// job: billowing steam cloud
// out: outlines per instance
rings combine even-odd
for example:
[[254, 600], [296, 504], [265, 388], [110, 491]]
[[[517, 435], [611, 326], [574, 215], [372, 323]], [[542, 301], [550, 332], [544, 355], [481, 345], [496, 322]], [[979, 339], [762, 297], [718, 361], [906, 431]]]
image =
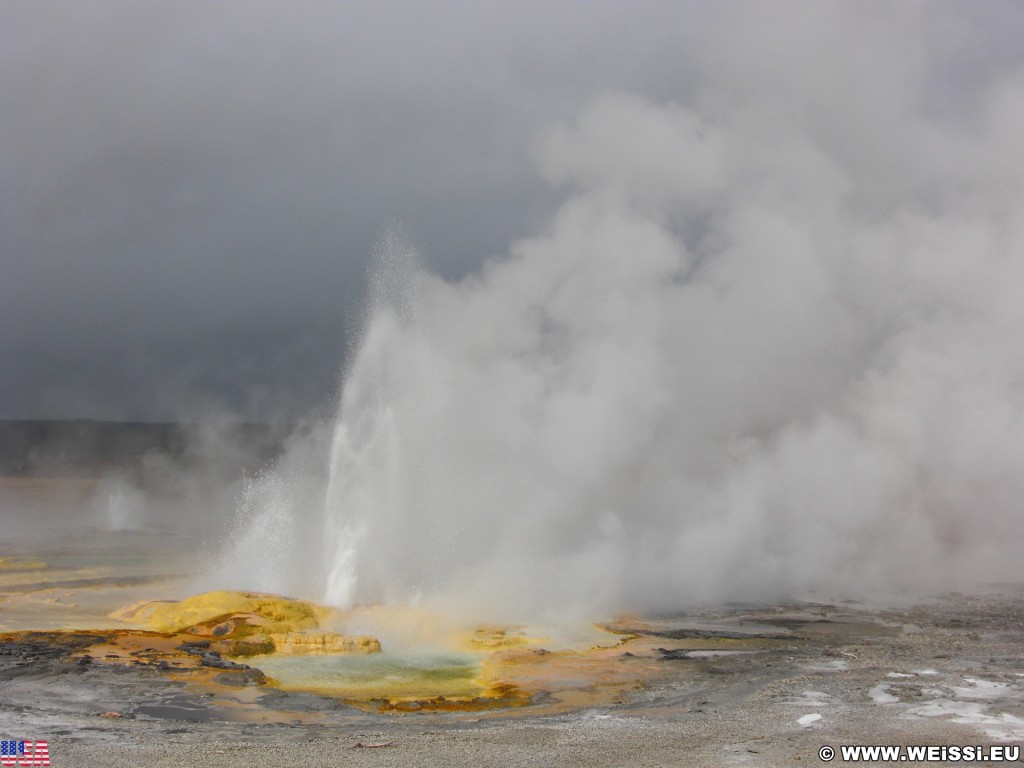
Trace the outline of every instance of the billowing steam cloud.
[[[631, 95], [602, 95], [572, 123], [554, 127], [537, 141], [536, 160], [545, 178], [572, 191], [548, 229], [456, 284], [417, 270], [412, 249], [394, 235], [384, 238], [370, 317], [345, 383], [325, 491], [289, 515], [254, 514], [254, 525], [288, 525], [289, 563], [272, 586], [338, 603], [452, 601], [484, 616], [673, 607], [702, 600], [766, 598], [813, 588], [854, 592], [874, 587], [1024, 576], [1020, 553], [1024, 492], [1024, 177], [1024, 68], [988, 72], [967, 90], [942, 84], [944, 60], [934, 29], [906, 40], [908, 25], [874, 22], [852, 5], [821, 12], [790, 38], [757, 39], [757, 19], [748, 19], [745, 55], [709, 47], [701, 56], [709, 84], [691, 105], [659, 104]], [[283, 506], [279, 486], [268, 503]]]

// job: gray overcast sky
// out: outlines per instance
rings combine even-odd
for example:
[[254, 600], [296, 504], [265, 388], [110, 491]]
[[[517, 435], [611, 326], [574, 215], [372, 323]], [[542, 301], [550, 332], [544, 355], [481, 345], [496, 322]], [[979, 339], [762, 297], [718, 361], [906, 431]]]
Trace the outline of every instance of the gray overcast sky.
[[[603, 91], [627, 91], [684, 104], [693, 99], [708, 61], [707, 40], [728, 47], [727, 18], [743, 6], [690, 2], [244, 2], [100, 0], [0, 2], [0, 417], [193, 418], [214, 409], [259, 419], [331, 408], [348, 331], [356, 325], [368, 260], [388, 221], [400, 221], [434, 272], [456, 278], [544, 224], [565, 192], [544, 185], [528, 159], [536, 132], [572, 116]], [[968, 91], [972, 74], [1017, 53], [1021, 27], [1012, 3], [989, 3], [965, 25], [985, 45], [948, 73], [949, 87]], [[780, 24], [800, 23], [801, 4], [777, 4]]]

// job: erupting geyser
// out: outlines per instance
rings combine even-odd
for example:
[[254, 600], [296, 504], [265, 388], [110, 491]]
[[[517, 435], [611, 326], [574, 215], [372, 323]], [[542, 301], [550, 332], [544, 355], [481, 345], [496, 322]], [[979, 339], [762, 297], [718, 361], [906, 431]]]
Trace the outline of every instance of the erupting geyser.
[[[445, 281], [418, 267], [411, 247], [391, 233], [383, 239], [365, 331], [346, 377], [325, 483], [301, 505], [271, 498], [291, 518], [277, 561], [259, 587], [347, 605], [382, 602], [437, 605], [502, 618], [676, 607], [699, 600], [766, 598], [813, 588], [842, 591], [953, 579], [1019, 578], [1024, 480], [1024, 184], [1024, 72], [991, 73], [967, 95], [944, 91], [963, 111], [934, 108], [939, 53], [905, 52], [903, 39], [881, 36], [886, 46], [838, 92], [802, 70], [801, 57], [769, 55], [747, 67], [724, 67], [690, 108], [617, 94], [598, 98], [574, 123], [553, 128], [537, 144], [536, 158], [544, 177], [573, 191], [547, 229], [458, 282]], [[246, 526], [279, 526], [284, 518], [255, 510]], [[253, 546], [262, 537], [241, 534], [235, 547]]]

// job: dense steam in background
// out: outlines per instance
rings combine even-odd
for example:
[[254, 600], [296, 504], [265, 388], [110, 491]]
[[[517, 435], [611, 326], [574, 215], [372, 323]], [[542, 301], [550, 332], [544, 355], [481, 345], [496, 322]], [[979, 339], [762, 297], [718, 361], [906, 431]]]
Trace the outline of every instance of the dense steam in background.
[[[79, 4], [8, 7], [2, 99], [9, 105], [0, 164], [12, 179], [0, 206], [4, 296], [2, 410], [14, 414], [210, 420], [206, 402], [252, 401], [245, 420], [288, 422], [316, 399], [345, 342], [322, 339], [340, 320], [360, 263], [344, 254], [380, 223], [384, 199], [411, 232], [385, 231], [376, 254], [362, 328], [350, 334], [337, 420], [293, 434], [277, 462], [238, 481], [237, 467], [261, 467], [263, 453], [217, 424], [198, 430], [180, 456], [141, 456], [136, 475], [113, 472], [99, 482], [94, 519], [111, 530], [156, 525], [194, 529], [213, 543], [196, 587], [268, 590], [344, 605], [380, 602], [429, 605], [502, 621], [680, 607], [701, 602], [1024, 579], [1024, 144], [1024, 55], [1014, 3], [740, 2], [601, 6], [452, 4], [427, 9], [308, 3], [301, 14], [274, 4]], [[540, 194], [513, 169], [520, 134], [540, 118], [551, 123], [534, 141], [534, 163], [551, 190]], [[465, 254], [535, 223], [546, 194], [557, 203], [539, 231], [484, 262]]]
[[318, 488], [297, 481], [287, 462], [250, 489], [220, 578], [228, 583], [299, 593], [341, 605], [382, 601], [462, 606], [478, 615], [517, 616], [674, 607], [697, 601], [770, 597], [816, 589], [854, 593], [908, 584], [935, 585], [1024, 577], [1024, 343], [1024, 61], [958, 89], [949, 85], [949, 72], [970, 70], [969, 61], [951, 59], [941, 25], [923, 23], [927, 5], [814, 5], [790, 28], [758, 3], [727, 19], [729, 38], [709, 38], [694, 55], [704, 85], [690, 104], [657, 103], [627, 94], [603, 94], [572, 121], [554, 126], [537, 140], [535, 156], [541, 174], [569, 194], [546, 228], [459, 282], [446, 281], [416, 267], [415, 249], [393, 232], [382, 239], [366, 327], [347, 375], [326, 478]]

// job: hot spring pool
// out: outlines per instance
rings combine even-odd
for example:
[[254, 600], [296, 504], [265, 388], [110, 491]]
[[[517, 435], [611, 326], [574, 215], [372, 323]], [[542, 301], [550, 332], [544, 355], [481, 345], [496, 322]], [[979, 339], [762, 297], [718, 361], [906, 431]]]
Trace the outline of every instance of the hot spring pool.
[[357, 656], [335, 655], [271, 655], [255, 657], [247, 661], [264, 672], [283, 688], [321, 693], [353, 699], [366, 700], [379, 697], [396, 698], [470, 697], [479, 696], [485, 690], [478, 679], [485, 653], [416, 651], [407, 653], [393, 652]]

